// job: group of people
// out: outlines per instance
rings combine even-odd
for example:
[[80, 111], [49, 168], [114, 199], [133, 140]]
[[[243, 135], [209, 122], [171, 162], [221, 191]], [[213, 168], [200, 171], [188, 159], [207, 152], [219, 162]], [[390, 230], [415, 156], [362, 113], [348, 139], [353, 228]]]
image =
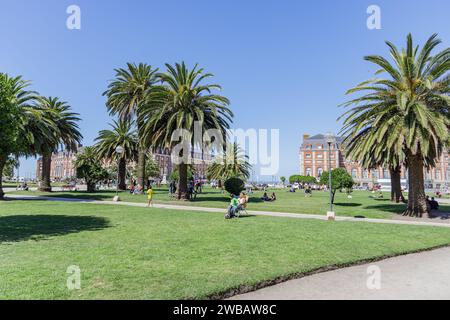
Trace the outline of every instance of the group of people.
[[236, 195], [231, 194], [231, 199], [230, 204], [228, 208], [227, 213], [225, 216], [225, 219], [231, 219], [235, 217], [236, 217], [237, 213], [242, 210], [245, 210], [247, 204], [249, 200], [249, 197], [243, 192], [241, 192], [239, 196], [234, 196]]
[[263, 197], [260, 199], [266, 202], [273, 202], [277, 200], [275, 193], [273, 192], [271, 196], [269, 197], [267, 193], [268, 192], [264, 192]]

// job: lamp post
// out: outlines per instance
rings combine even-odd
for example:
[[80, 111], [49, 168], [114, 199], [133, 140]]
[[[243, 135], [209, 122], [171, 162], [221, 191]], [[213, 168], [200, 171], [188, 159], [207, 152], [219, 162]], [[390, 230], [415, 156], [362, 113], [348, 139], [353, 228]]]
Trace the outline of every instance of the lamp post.
[[119, 176], [120, 158], [121, 156], [124, 152], [124, 148], [121, 146], [117, 146], [115, 150], [115, 151], [117, 155], [117, 165], [118, 165], [117, 169], [117, 173], [116, 190], [116, 195], [113, 200], [117, 202], [118, 201], [120, 201], [119, 194]]
[[327, 214], [328, 220], [335, 220], [335, 212], [333, 211], [332, 194], [332, 159], [331, 154], [332, 150], [332, 146], [335, 142], [335, 138], [333, 134], [334, 133], [327, 133], [326, 136], [326, 141], [328, 145], [328, 150], [329, 150], [328, 154], [329, 168], [329, 194], [330, 210]]

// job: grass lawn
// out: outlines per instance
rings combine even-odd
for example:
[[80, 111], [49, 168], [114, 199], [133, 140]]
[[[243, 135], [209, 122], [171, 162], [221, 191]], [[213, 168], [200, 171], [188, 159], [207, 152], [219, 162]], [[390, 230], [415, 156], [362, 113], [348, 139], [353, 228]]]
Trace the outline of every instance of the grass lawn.
[[[253, 285], [269, 280], [332, 265], [344, 265], [358, 261], [405, 253], [421, 249], [450, 244], [450, 228], [375, 224], [356, 222], [337, 222], [267, 217], [250, 217], [225, 221], [222, 214], [89, 204], [15, 200], [0, 203], [0, 299], [162, 299], [203, 298], [245, 285]], [[69, 291], [66, 287], [67, 267], [75, 264], [81, 268], [81, 290]]]
[[[286, 190], [275, 190], [278, 200], [272, 203], [260, 200], [264, 192], [259, 191], [254, 193], [251, 197], [248, 209], [251, 210], [314, 214], [325, 214], [329, 209], [329, 197], [327, 192], [315, 191], [310, 199], [305, 197], [303, 192], [290, 193]], [[394, 214], [398, 214], [404, 211], [406, 205], [391, 203], [389, 200], [389, 194], [385, 193], [385, 199], [374, 199], [370, 197], [374, 195], [367, 191], [354, 191], [352, 194], [352, 199], [348, 199], [346, 193], [336, 193], [334, 209], [339, 216], [363, 216], [367, 218], [379, 218], [390, 219]], [[187, 202], [181, 202], [170, 198], [166, 188], [157, 188], [155, 191], [155, 203], [176, 204], [180, 205], [219, 208], [226, 208], [229, 202], [229, 198], [227, 194], [223, 194], [219, 191], [211, 188], [205, 188], [203, 193], [198, 195], [196, 200]], [[101, 200], [111, 200], [115, 195], [115, 191], [101, 191], [91, 194], [84, 192], [54, 192], [50, 193], [32, 192], [14, 192], [14, 194], [41, 195], [52, 197], [77, 198]], [[127, 192], [121, 192], [121, 201], [146, 203], [146, 195], [132, 195]], [[441, 209], [450, 211], [450, 206], [441, 206]]]

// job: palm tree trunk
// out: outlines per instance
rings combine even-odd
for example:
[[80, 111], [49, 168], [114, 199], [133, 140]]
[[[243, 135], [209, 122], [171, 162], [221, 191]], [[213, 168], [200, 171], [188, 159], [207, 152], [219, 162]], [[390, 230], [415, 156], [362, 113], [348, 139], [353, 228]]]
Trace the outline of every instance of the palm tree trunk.
[[409, 155], [407, 160], [408, 166], [409, 187], [408, 202], [408, 206], [404, 214], [405, 215], [417, 217], [423, 217], [424, 214], [430, 216], [430, 209], [426, 199], [424, 184], [424, 177], [423, 173], [424, 167], [423, 160], [421, 155]]
[[396, 168], [392, 167], [389, 168], [391, 181], [391, 201], [394, 202], [398, 203], [401, 201], [405, 201], [405, 200], [402, 193], [401, 186], [401, 168], [402, 167], [398, 166]]
[[90, 180], [86, 180], [87, 188], [87, 192], [90, 193], [94, 193], [96, 190], [96, 183]]
[[7, 157], [4, 155], [0, 155], [0, 200], [4, 200], [4, 193], [2, 185], [3, 174], [3, 170], [6, 163]]
[[39, 191], [44, 192], [51, 192], [52, 188], [51, 187], [50, 175], [51, 167], [51, 152], [44, 152], [42, 156], [42, 166], [41, 179], [41, 183], [39, 187]]
[[187, 176], [188, 166], [186, 163], [182, 163], [180, 164], [179, 165], [179, 176], [178, 195], [178, 199], [181, 200], [189, 200], [187, 190]]
[[144, 189], [146, 180], [145, 172], [146, 152], [145, 148], [144, 148], [141, 146], [140, 145], [138, 157], [137, 172], [138, 176], [137, 181], [138, 185], [142, 186]]
[[118, 189], [124, 191], [122, 190], [126, 190], [126, 160], [123, 158], [119, 160], [118, 169]]

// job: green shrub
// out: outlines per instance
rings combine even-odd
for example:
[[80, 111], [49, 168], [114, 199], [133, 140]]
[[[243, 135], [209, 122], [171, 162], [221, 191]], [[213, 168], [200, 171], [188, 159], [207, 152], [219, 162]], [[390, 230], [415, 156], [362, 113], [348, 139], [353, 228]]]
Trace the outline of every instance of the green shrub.
[[229, 179], [225, 181], [224, 186], [226, 191], [234, 195], [238, 195], [245, 189], [245, 185], [244, 181], [238, 178], [229, 178]]

